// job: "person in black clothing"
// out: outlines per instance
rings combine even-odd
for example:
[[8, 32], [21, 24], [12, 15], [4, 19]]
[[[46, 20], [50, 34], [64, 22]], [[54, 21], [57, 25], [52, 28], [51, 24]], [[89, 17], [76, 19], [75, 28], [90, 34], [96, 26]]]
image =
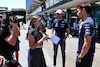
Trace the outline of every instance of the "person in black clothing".
[[28, 38], [29, 42], [29, 48], [30, 46], [28, 53], [28, 67], [46, 67], [45, 59], [43, 53], [42, 49], [43, 45], [43, 41], [44, 41], [49, 38], [47, 35], [45, 35], [43, 36], [39, 29], [41, 26], [41, 17], [39, 16], [33, 16], [30, 23], [32, 24], [29, 24], [33, 27], [29, 30]]
[[[17, 27], [18, 25], [18, 23], [15, 23], [11, 22], [12, 27], [12, 31], [11, 34], [8, 28], [8, 25], [5, 25], [5, 28], [3, 33], [0, 37], [0, 66], [3, 61], [5, 64], [5, 59], [8, 60], [13, 60], [13, 56], [12, 56], [14, 51], [14, 47], [16, 43], [17, 38], [20, 33]], [[13, 16], [9, 17], [12, 19]], [[9, 23], [9, 22], [8, 21], [8, 23]]]

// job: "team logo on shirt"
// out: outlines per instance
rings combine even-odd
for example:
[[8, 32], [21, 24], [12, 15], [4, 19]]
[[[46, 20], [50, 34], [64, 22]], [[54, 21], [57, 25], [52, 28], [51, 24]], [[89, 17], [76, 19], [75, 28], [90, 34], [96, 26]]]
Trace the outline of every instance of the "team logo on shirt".
[[55, 27], [58, 27], [58, 23], [57, 24], [56, 22]]
[[61, 22], [64, 23], [64, 21]]
[[86, 27], [89, 27], [91, 25], [89, 24], [85, 24]]
[[61, 24], [61, 28], [64, 28], [65, 26], [65, 24]]

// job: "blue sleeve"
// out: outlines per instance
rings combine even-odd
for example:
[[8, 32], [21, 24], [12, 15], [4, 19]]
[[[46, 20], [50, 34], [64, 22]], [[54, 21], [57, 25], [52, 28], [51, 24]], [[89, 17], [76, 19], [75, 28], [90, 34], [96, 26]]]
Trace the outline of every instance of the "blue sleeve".
[[52, 26], [50, 27], [55, 28], [55, 24], [53, 20], [52, 25]]
[[92, 36], [92, 32], [93, 30], [90, 23], [85, 23], [83, 26], [84, 31], [83, 29], [84, 33], [84, 37], [87, 36]]
[[56, 19], [52, 22], [52, 26], [50, 27], [55, 28], [55, 25], [57, 21], [58, 23], [58, 19]]
[[66, 27], [66, 28], [70, 28], [69, 27], [68, 21], [64, 19]]
[[73, 26], [74, 26], [75, 29], [75, 21]]

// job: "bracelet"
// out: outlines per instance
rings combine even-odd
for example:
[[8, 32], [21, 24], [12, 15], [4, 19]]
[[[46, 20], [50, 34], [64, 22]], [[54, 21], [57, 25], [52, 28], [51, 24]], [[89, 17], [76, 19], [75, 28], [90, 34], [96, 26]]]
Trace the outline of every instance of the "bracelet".
[[83, 59], [79, 57], [78, 59]]

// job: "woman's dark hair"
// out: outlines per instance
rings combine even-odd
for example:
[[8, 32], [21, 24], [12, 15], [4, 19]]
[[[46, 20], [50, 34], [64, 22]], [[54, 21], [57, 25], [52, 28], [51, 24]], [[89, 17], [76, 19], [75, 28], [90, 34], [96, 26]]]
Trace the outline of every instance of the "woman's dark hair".
[[86, 12], [91, 14], [91, 4], [90, 4], [86, 2], [84, 2], [80, 3], [77, 7], [77, 9], [81, 9], [82, 11], [83, 7], [86, 11]]
[[35, 28], [34, 22], [35, 22], [40, 18], [42, 18], [38, 16], [34, 16], [31, 18], [30, 25], [32, 28]]

